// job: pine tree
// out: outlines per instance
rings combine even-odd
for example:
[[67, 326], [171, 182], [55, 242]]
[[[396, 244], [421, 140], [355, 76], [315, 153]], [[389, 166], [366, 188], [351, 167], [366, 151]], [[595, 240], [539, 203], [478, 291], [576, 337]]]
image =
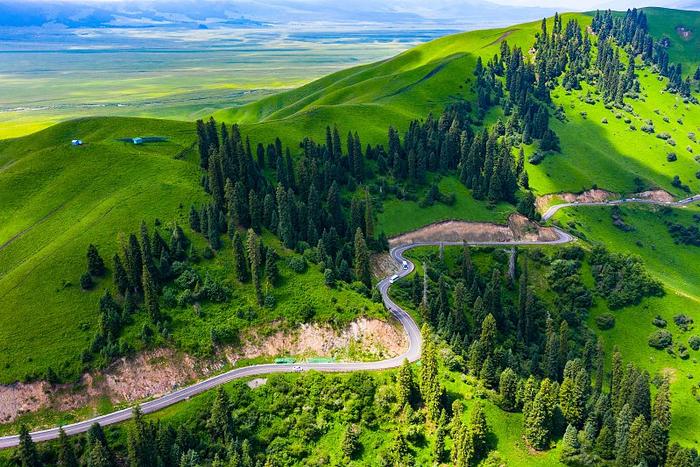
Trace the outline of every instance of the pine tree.
[[59, 437], [58, 441], [59, 445], [58, 449], [57, 466], [60, 467], [78, 467], [78, 462], [73, 447], [68, 438], [65, 432], [62, 427], [59, 430]]
[[653, 418], [658, 421], [662, 428], [663, 428], [667, 431], [670, 430], [671, 422], [671, 403], [668, 379], [664, 379], [658, 390], [654, 400], [653, 413]]
[[248, 269], [242, 239], [240, 234], [237, 230], [234, 234], [232, 242], [234, 266], [235, 275], [239, 282], [246, 282], [249, 280]]
[[421, 361], [420, 386], [421, 397], [427, 409], [428, 418], [433, 422], [437, 421], [440, 414], [441, 399], [442, 395], [440, 385], [438, 378], [438, 366], [435, 345], [430, 330], [425, 323], [421, 330], [423, 338], [423, 345], [421, 351]]
[[18, 460], [22, 467], [40, 467], [41, 463], [36, 446], [29, 433], [29, 431], [25, 424], [21, 424], [19, 431], [19, 444], [17, 452]]
[[499, 385], [500, 402], [502, 408], [507, 411], [515, 411], [518, 405], [517, 396], [519, 379], [516, 373], [511, 368], [507, 368], [500, 374]]
[[88, 444], [88, 449], [86, 464], [87, 467], [113, 467], [113, 461], [112, 463], [110, 452], [104, 444], [98, 442], [93, 444], [92, 445]]
[[471, 411], [468, 425], [474, 454], [475, 461], [483, 459], [486, 455], [488, 451], [487, 438], [489, 430], [482, 404], [476, 403]]
[[248, 201], [250, 224], [253, 229], [256, 233], [260, 233], [262, 230], [262, 223], [263, 219], [262, 206], [259, 198], [257, 194], [254, 190], [250, 190], [249, 195]]
[[365, 192], [365, 200], [364, 223], [364, 231], [365, 235], [368, 240], [374, 238], [374, 218], [372, 206], [372, 201], [368, 189]]
[[357, 279], [363, 283], [369, 288], [371, 288], [371, 274], [369, 253], [367, 247], [363, 234], [360, 228], [358, 227], [355, 233], [354, 249], [355, 253], [354, 259], [355, 273]]
[[277, 255], [274, 250], [268, 248], [265, 258], [265, 275], [268, 285], [272, 287], [276, 285], [279, 280], [279, 270], [277, 264]]
[[141, 248], [135, 234], [130, 234], [128, 244], [124, 246], [125, 267], [132, 289], [137, 293], [141, 291], [143, 265], [141, 253]]
[[596, 451], [602, 459], [610, 460], [614, 458], [615, 454], [615, 436], [613, 432], [608, 425], [604, 425], [601, 429], [596, 440]]
[[559, 371], [559, 341], [558, 337], [554, 331], [554, 324], [552, 318], [548, 317], [546, 322], [545, 347], [542, 362], [542, 370], [546, 377], [552, 379], [558, 379]]
[[129, 288], [129, 281], [126, 270], [123, 267], [121, 259], [118, 254], [113, 255], [114, 273], [113, 278], [115, 286], [118, 292], [123, 295]]
[[622, 459], [618, 458], [618, 462], [622, 465], [636, 466], [645, 459], [645, 450], [647, 439], [647, 427], [646, 420], [643, 415], [638, 415], [631, 425], [629, 431], [628, 444], [628, 448], [623, 458]]
[[140, 407], [136, 406], [133, 410], [133, 424], [128, 428], [127, 439], [127, 448], [129, 464], [133, 467], [148, 467], [157, 464], [157, 451], [155, 443], [155, 427], [144, 420]]
[[445, 440], [447, 428], [447, 423], [446, 414], [444, 410], [442, 410], [440, 416], [435, 433], [434, 449], [433, 454], [433, 458], [435, 462], [439, 464], [442, 463], [445, 458], [446, 451]]
[[361, 445], [359, 441], [359, 428], [354, 425], [348, 425], [343, 433], [343, 435], [341, 443], [341, 447], [345, 460], [348, 461], [352, 460], [360, 449]]
[[651, 423], [648, 430], [645, 449], [645, 457], [647, 458], [649, 465], [656, 466], [665, 465], [668, 443], [668, 433], [667, 431], [658, 420], [654, 419]]
[[527, 415], [524, 419], [524, 424], [525, 437], [533, 448], [537, 450], [541, 450], [546, 449], [549, 445], [552, 429], [552, 418], [556, 397], [554, 385], [549, 379], [545, 378], [540, 384], [540, 388], [533, 400], [527, 411]]
[[582, 426], [586, 415], [586, 403], [588, 398], [589, 388], [589, 379], [585, 369], [577, 359], [567, 362], [564, 372], [564, 378], [560, 388], [560, 403], [563, 414], [567, 422], [577, 428]]
[[160, 312], [158, 295], [158, 291], [154, 280], [145, 264], [142, 272], [143, 281], [144, 303], [150, 318], [153, 323], [160, 321]]
[[213, 438], [224, 442], [232, 434], [233, 422], [231, 415], [231, 404], [229, 396], [226, 390], [221, 385], [217, 389], [216, 396], [212, 404], [210, 414], [207, 423], [207, 427]]
[[633, 419], [632, 410], [628, 404], [624, 404], [617, 417], [615, 429], [615, 457], [619, 460], [625, 459], [626, 454], [629, 448], [629, 440], [630, 428], [634, 420]]
[[287, 193], [281, 184], [277, 186], [276, 195], [277, 199], [278, 219], [277, 234], [287, 248], [292, 248], [295, 243], [291, 214], [291, 201], [293, 200], [288, 199]]
[[249, 228], [247, 239], [247, 249], [251, 275], [257, 299], [258, 305], [263, 306], [263, 298], [261, 282], [261, 271], [260, 273], [261, 260], [260, 243], [259, 239], [253, 230]]
[[396, 398], [398, 407], [402, 407], [405, 405], [411, 405], [415, 402], [416, 394], [415, 382], [412, 369], [408, 360], [405, 359], [397, 374], [396, 389]]
[[95, 245], [90, 244], [88, 248], [87, 255], [87, 271], [90, 275], [98, 277], [102, 277], [105, 272], [105, 267], [103, 259], [101, 258]]
[[562, 442], [563, 444], [560, 456], [561, 462], [568, 465], [576, 464], [576, 459], [580, 454], [580, 443], [578, 437], [578, 433], [576, 429], [573, 425], [569, 424], [566, 429]]

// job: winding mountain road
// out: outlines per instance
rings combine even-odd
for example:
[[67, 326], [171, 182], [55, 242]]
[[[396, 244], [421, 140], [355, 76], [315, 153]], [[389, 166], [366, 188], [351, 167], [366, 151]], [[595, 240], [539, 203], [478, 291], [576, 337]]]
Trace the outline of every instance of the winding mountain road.
[[[390, 255], [398, 267], [395, 277], [386, 277], [377, 285], [385, 305], [390, 312], [402, 325], [407, 335], [409, 345], [407, 351], [401, 355], [390, 359], [371, 362], [360, 362], [300, 363], [295, 365], [285, 364], [260, 364], [234, 369], [149, 401], [139, 404], [143, 413], [152, 413], [233, 380], [251, 376], [312, 370], [324, 372], [347, 372], [391, 369], [400, 366], [404, 360], [413, 362], [419, 359], [421, 348], [421, 337], [419, 328], [411, 316], [389, 298], [389, 289], [395, 281], [408, 275], [415, 269], [414, 264], [403, 256], [405, 252], [413, 248], [425, 246], [507, 246], [564, 244], [574, 240], [571, 235], [555, 227], [557, 239], [552, 241], [459, 242], [422, 242], [396, 246], [390, 250]], [[666, 203], [634, 198], [604, 202], [576, 203], [566, 203], [550, 207], [543, 216], [543, 220], [549, 220], [559, 209], [576, 206], [602, 206], [629, 203], [639, 203], [672, 206], [683, 206], [695, 201], [700, 201], [700, 194], [679, 201]], [[132, 417], [132, 408], [128, 408], [62, 427], [68, 436], [86, 432], [94, 422], [104, 426], [128, 420]], [[33, 440], [38, 442], [59, 438], [59, 427], [31, 433]], [[0, 437], [0, 450], [19, 445], [19, 436]]]
[[681, 207], [689, 204], [695, 201], [700, 201], [700, 194], [676, 201], [663, 202], [650, 199], [638, 198], [633, 197], [599, 202], [578, 202], [557, 204], [550, 207], [548, 209], [542, 216], [542, 220], [546, 221], [553, 217], [559, 210], [569, 207], [588, 206], [610, 206], [633, 203], [642, 204], [659, 205], [673, 207]]

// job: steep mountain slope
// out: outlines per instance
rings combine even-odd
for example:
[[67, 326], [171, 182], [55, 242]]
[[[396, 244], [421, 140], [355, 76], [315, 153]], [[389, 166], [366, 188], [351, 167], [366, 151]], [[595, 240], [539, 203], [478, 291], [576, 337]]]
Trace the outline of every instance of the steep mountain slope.
[[[540, 28], [540, 23], [528, 23], [507, 28], [464, 33], [445, 37], [417, 47], [392, 59], [339, 72], [294, 90], [269, 97], [245, 106], [217, 113], [217, 119], [241, 123], [254, 141], [269, 142], [277, 136], [293, 144], [308, 135], [322, 141], [325, 126], [337, 124], [342, 131], [358, 131], [363, 142], [386, 143], [386, 132], [389, 124], [404, 131], [410, 120], [426, 118], [430, 112], [436, 113], [449, 103], [461, 99], [474, 100], [474, 77], [472, 73], [477, 57], [487, 60], [498, 52], [502, 40], [529, 51]], [[691, 134], [697, 132], [700, 116], [697, 107], [684, 104], [679, 96], [663, 92], [667, 84], [638, 62], [638, 78], [643, 92], [641, 100], [630, 100], [631, 112], [605, 107], [596, 89], [584, 85], [582, 90], [568, 92], [559, 87], [552, 91], [553, 103], [563, 109], [564, 120], [553, 120], [553, 128], [561, 139], [562, 153], [548, 157], [538, 166], [528, 164], [531, 185], [537, 194], [565, 191], [579, 192], [595, 185], [615, 192], [635, 192], [650, 188], [660, 188], [681, 196], [682, 190], [670, 184], [675, 174], [695, 192], [700, 188], [694, 175], [699, 170], [693, 158], [699, 149]], [[686, 41], [678, 37], [679, 24], [695, 31], [699, 15], [695, 12], [659, 9], [649, 9], [649, 30], [655, 37], [672, 36], [669, 51], [670, 60], [682, 62], [685, 71], [692, 73], [700, 60], [695, 42], [697, 37], [693, 32]], [[653, 122], [656, 133], [667, 133], [672, 137], [675, 148], [664, 140], [638, 131], [649, 121]], [[562, 20], [576, 19], [583, 27], [591, 23], [591, 14], [564, 14]], [[499, 110], [494, 110], [485, 117], [488, 123], [501, 115]], [[670, 151], [676, 154], [677, 162], [667, 163], [665, 159]]]
[[[446, 104], [456, 100], [473, 98], [473, 70], [478, 56], [485, 60], [497, 53], [503, 40], [528, 48], [540, 24], [535, 22], [506, 28], [476, 31], [447, 36], [417, 47], [386, 61], [361, 66], [335, 73], [297, 89], [266, 98], [249, 105], [215, 114], [218, 119], [245, 124], [260, 140], [279, 135], [293, 141], [309, 136], [321, 137], [326, 125], [336, 123], [344, 129], [357, 130], [367, 142], [384, 142], [389, 124], [404, 129], [411, 119], [424, 118], [431, 112], [440, 112]], [[565, 15], [565, 17], [579, 17], [583, 22], [591, 19], [580, 15]]]
[[[28, 137], [0, 142], [0, 251], [0, 336], [2, 375], [0, 380], [4, 383], [40, 375], [46, 365], [54, 365], [74, 373], [80, 364], [75, 358], [89, 342], [95, 325], [97, 294], [81, 292], [78, 280], [85, 266], [86, 244], [93, 243], [104, 250], [105, 261], [110, 262], [109, 251], [116, 243], [118, 233], [136, 230], [141, 219], [170, 219], [185, 215], [180, 203], [201, 198], [195, 161], [190, 147], [193, 136], [192, 125], [158, 120], [108, 118], [80, 120], [57, 125]], [[141, 135], [164, 136], [168, 141], [137, 146], [116, 140]], [[81, 138], [86, 144], [76, 147], [70, 145], [73, 138]]]

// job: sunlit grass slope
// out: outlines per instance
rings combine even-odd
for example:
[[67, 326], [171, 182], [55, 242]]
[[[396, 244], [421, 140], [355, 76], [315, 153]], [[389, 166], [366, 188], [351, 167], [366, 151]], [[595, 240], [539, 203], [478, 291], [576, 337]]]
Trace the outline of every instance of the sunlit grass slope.
[[[673, 333], [674, 349], [679, 342], [689, 348], [688, 341], [690, 336], [699, 334], [697, 326], [686, 333], [674, 324], [673, 317], [681, 313], [690, 316], [697, 324], [700, 320], [700, 285], [697, 279], [700, 275], [700, 247], [676, 244], [666, 228], [665, 221], [679, 223], [685, 226], [696, 225], [693, 216], [700, 214], [700, 207], [694, 206], [678, 209], [634, 206], [621, 208], [622, 220], [634, 229], [626, 232], [613, 225], [610, 208], [579, 208], [561, 211], [555, 219], [561, 223], [575, 229], [575, 233], [584, 237], [590, 242], [603, 244], [612, 251], [624, 252], [641, 256], [646, 266], [654, 276], [663, 282], [666, 293], [665, 297], [645, 299], [640, 305], [623, 308], [614, 312], [616, 323], [613, 329], [599, 332], [603, 338], [609, 354], [615, 345], [620, 348], [624, 358], [644, 367], [652, 374], [668, 374], [672, 381], [673, 405], [672, 437], [689, 446], [695, 446], [700, 428], [700, 407], [691, 392], [692, 387], [698, 385], [700, 352], [690, 349], [690, 358], [686, 360], [647, 346], [647, 337], [657, 329], [651, 322], [658, 314], [668, 322], [667, 329]], [[595, 329], [595, 317], [609, 311], [603, 300], [599, 299], [589, 318], [589, 325]]]
[[[79, 120], [57, 125], [28, 137], [0, 142], [0, 343], [1, 382], [10, 382], [53, 365], [59, 368], [69, 360], [74, 362], [93, 334], [96, 323], [99, 292], [82, 292], [77, 281], [85, 268], [85, 253], [88, 243], [96, 244], [109, 265], [117, 243], [117, 232], [135, 231], [143, 218], [151, 224], [157, 218], [172, 220], [187, 213], [180, 205], [203, 197], [193, 152], [189, 150], [192, 140], [192, 125], [159, 120], [109, 118]], [[165, 136], [169, 141], [138, 146], [117, 141], [118, 137]], [[86, 144], [80, 147], [70, 146], [73, 138], [81, 138]]]
[[[326, 125], [335, 123], [342, 129], [356, 130], [369, 142], [383, 142], [389, 125], [404, 129], [410, 120], [425, 117], [432, 112], [438, 113], [449, 103], [462, 99], [471, 99], [474, 78], [472, 72], [478, 56], [486, 60], [499, 51], [501, 40], [506, 40], [511, 44], [529, 48], [539, 27], [539, 21], [505, 28], [474, 31], [447, 36], [416, 47], [391, 59], [338, 72], [291, 91], [272, 96], [242, 107], [216, 113], [217, 118], [249, 125], [251, 130], [262, 139], [278, 136], [295, 141], [305, 136], [321, 137]], [[564, 15], [569, 18], [574, 16], [587, 23], [591, 18], [582, 15]]]

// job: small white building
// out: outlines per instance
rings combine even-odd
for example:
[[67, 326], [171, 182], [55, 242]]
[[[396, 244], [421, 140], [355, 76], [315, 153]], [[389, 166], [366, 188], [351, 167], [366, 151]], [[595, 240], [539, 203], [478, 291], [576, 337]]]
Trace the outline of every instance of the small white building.
[[79, 146], [83, 145], [83, 144], [82, 140], [78, 139], [73, 139], [71, 142], [72, 146]]

